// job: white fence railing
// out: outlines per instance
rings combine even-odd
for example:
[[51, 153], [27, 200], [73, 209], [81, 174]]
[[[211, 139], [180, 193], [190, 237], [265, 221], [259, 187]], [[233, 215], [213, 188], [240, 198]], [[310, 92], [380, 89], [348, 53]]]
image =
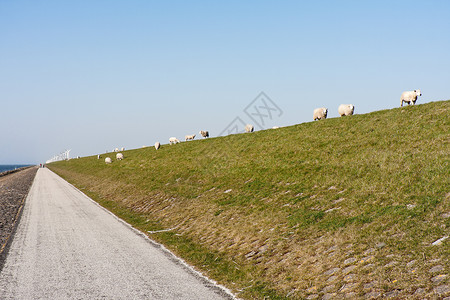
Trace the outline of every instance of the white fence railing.
[[45, 162], [48, 163], [49, 163], [57, 161], [65, 160], [69, 160], [70, 158], [70, 151], [72, 150], [65, 150], [59, 154], [54, 156], [50, 159]]

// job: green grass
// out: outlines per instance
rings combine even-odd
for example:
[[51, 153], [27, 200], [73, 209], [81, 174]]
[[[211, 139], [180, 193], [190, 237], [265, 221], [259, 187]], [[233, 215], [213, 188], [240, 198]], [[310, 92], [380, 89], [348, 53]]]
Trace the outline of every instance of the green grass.
[[[450, 100], [301, 124], [278, 129], [189, 142], [171, 146], [163, 145], [157, 152], [153, 147], [124, 151], [124, 161], [116, 161], [113, 153], [103, 155], [100, 161], [95, 156], [50, 164], [49, 168], [80, 188], [95, 200], [142, 231], [177, 227], [172, 231], [150, 235], [205, 273], [226, 286], [243, 298], [301, 298], [313, 293], [307, 288], [316, 287], [319, 295], [324, 294], [324, 271], [332, 266], [343, 267], [342, 262], [351, 249], [351, 256], [360, 259], [366, 250], [381, 242], [387, 245], [377, 252], [375, 268], [371, 276], [378, 276], [379, 288], [408, 290], [412, 282], [418, 286], [424, 285], [425, 276], [426, 262], [413, 275], [404, 268], [397, 267], [390, 271], [388, 278], [383, 272], [382, 263], [389, 254], [402, 264], [415, 259], [441, 260], [450, 253], [448, 241], [439, 247], [429, 247], [430, 243], [449, 233], [449, 219], [441, 216], [449, 211], [449, 174]], [[338, 253], [330, 258], [327, 249], [336, 246]], [[358, 266], [355, 272], [363, 278], [367, 272]], [[103, 163], [106, 155], [114, 159], [110, 166]], [[344, 284], [341, 278], [337, 278], [336, 289]], [[398, 278], [395, 285], [388, 280]], [[448, 259], [445, 266], [448, 273]]]

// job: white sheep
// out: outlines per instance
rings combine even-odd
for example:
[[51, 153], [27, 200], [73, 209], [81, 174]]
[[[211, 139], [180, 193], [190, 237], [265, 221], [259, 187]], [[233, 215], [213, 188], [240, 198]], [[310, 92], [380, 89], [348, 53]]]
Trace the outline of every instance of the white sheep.
[[180, 141], [175, 137], [171, 137], [170, 139], [169, 137], [169, 141], [170, 145], [178, 143], [180, 143]]
[[119, 152], [119, 148], [116, 148], [112, 151], [115, 152]]
[[123, 147], [122, 146], [121, 151], [125, 151], [125, 148]]
[[185, 141], [192, 140], [194, 140], [195, 136], [195, 134], [193, 135], [186, 135], [185, 137]]
[[407, 102], [409, 106], [410, 105], [412, 101], [413, 106], [417, 100], [418, 96], [422, 96], [420, 89], [412, 91], [406, 91], [401, 94], [401, 106], [403, 106], [403, 102]]
[[338, 109], [338, 112], [340, 116], [346, 116], [353, 115], [354, 111], [354, 105], [350, 104], [341, 104]]
[[277, 126], [273, 126], [272, 129], [279, 129], [281, 127]]
[[209, 137], [209, 132], [207, 131], [203, 131], [203, 130], [199, 132], [200, 135], [205, 138]]
[[159, 142], [156, 142], [154, 146], [157, 151], [160, 147], [161, 146]]
[[316, 108], [313, 113], [313, 120], [317, 120], [326, 119], [327, 117], [328, 109], [324, 107], [320, 107], [322, 108]]
[[105, 163], [108, 164], [112, 163], [112, 161], [110, 157], [106, 157], [105, 159]]
[[119, 160], [125, 159], [124, 158], [124, 157], [122, 153], [117, 153], [116, 155], [116, 159]]
[[249, 133], [254, 131], [254, 126], [250, 124], [247, 124], [245, 127], [245, 132]]
[[102, 157], [99, 155], [97, 155], [97, 159], [100, 159]]

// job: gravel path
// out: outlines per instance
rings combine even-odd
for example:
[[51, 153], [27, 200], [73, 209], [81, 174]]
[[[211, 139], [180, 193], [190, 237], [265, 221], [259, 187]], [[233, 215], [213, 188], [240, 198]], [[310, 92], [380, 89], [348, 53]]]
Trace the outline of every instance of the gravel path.
[[[16, 222], [20, 214], [22, 205], [25, 198], [26, 197], [31, 186], [37, 170], [37, 167], [26, 168], [26, 169], [3, 176], [0, 176], [0, 271], [1, 271], [7, 252], [11, 235], [14, 231]], [[0, 174], [1, 175], [10, 172], [5, 172]]]
[[39, 169], [25, 204], [24, 211], [3, 269], [0, 275], [0, 299], [229, 299], [233, 298], [227, 291], [194, 271], [179, 259], [145, 236], [107, 211], [48, 169]]

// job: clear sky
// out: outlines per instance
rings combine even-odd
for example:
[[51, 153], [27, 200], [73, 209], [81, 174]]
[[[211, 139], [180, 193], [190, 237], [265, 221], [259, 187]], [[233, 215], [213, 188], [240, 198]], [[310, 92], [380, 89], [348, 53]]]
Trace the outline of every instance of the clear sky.
[[200, 130], [209, 130], [212, 136], [218, 136], [237, 116], [245, 123], [254, 123], [243, 110], [263, 91], [282, 111], [264, 126], [284, 126], [312, 121], [313, 108], [325, 106], [329, 108], [329, 117], [337, 117], [337, 107], [342, 103], [353, 103], [357, 114], [398, 107], [401, 91], [421, 89], [423, 96], [419, 98], [418, 104], [450, 98], [450, 1], [166, 1], [134, 0], [112, 1], [0, 0], [0, 164], [19, 163], [41, 163], [65, 149], [72, 149], [71, 155], [94, 155], [116, 147], [135, 148], [160, 142], [165, 144], [172, 135], [181, 139]]

